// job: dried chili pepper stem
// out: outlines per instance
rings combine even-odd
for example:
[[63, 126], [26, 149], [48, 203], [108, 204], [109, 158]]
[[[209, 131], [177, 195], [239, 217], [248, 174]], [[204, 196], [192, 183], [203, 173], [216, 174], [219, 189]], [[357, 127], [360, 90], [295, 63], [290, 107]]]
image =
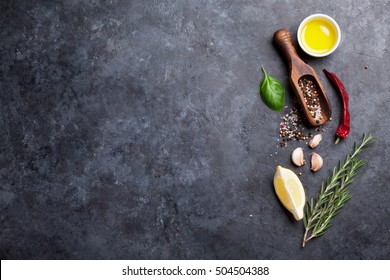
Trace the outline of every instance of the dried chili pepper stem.
[[350, 114], [348, 106], [349, 100], [348, 94], [343, 84], [337, 76], [337, 75], [324, 69], [323, 70], [323, 71], [333, 86], [339, 94], [341, 96], [343, 104], [343, 110], [338, 128], [337, 127], [336, 134], [337, 138], [335, 142], [335, 145], [339, 143], [340, 139], [345, 139], [348, 135], [350, 131]]

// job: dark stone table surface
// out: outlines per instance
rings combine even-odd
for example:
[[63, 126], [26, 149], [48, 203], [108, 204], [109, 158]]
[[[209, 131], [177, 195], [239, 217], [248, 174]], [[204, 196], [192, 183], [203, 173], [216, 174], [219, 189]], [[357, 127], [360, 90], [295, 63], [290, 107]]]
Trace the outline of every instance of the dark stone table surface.
[[[389, 21], [390, 1], [258, 1], [153, 1], [97, 0], [42, 1], [2, 0], [0, 4], [0, 211], [0, 255], [2, 259], [390, 259], [390, 119], [390, 90]], [[310, 151], [304, 142], [293, 141], [285, 148], [278, 147], [280, 118], [293, 106], [293, 95], [288, 83], [286, 66], [272, 44], [273, 33], [281, 27], [289, 28], [295, 41], [298, 24], [312, 13], [325, 13], [336, 19], [342, 29], [342, 41], [335, 53], [325, 58], [315, 59], [299, 53], [319, 74], [333, 106], [333, 120], [324, 127], [324, 139], [316, 150], [324, 159], [324, 167], [314, 175], [307, 166], [295, 168], [290, 161], [291, 149], [303, 146], [308, 160]], [[274, 192], [272, 180], [276, 166], [280, 164], [302, 174], [301, 178], [308, 198], [313, 197], [338, 161], [368, 132], [374, 133], [378, 141], [361, 155], [367, 162], [350, 188], [352, 197], [326, 234], [301, 248], [303, 225], [283, 209]], [[334, 146], [334, 133], [340, 117], [341, 102], [322, 72], [322, 67], [337, 73], [350, 93], [351, 136]], [[264, 105], [258, 94], [258, 84], [262, 78], [261, 65], [286, 86], [286, 108], [282, 113], [273, 112]]]

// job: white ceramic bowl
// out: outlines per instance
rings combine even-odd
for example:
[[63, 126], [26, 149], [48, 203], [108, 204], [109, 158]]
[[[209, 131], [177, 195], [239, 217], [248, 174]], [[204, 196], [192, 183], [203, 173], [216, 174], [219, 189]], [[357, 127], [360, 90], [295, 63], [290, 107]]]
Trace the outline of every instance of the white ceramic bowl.
[[[341, 33], [340, 28], [336, 21], [334, 19], [327, 15], [321, 14], [313, 14], [304, 19], [299, 26], [298, 30], [297, 35], [298, 42], [302, 50], [309, 55], [315, 57], [324, 57], [334, 52], [337, 48], [340, 42], [341, 38]], [[303, 29], [306, 24], [313, 19], [320, 19], [324, 20], [333, 26], [336, 33], [336, 42], [333, 47], [329, 50], [325, 52], [321, 53], [316, 53], [311, 50], [304, 41], [303, 42], [302, 35]]]

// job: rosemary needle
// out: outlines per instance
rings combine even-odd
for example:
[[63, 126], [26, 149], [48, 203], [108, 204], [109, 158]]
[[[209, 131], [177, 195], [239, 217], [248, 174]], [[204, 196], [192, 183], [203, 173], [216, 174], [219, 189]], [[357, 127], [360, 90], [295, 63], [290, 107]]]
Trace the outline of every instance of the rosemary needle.
[[350, 192], [347, 186], [352, 183], [359, 168], [364, 165], [364, 161], [357, 158], [357, 155], [368, 145], [374, 141], [374, 137], [370, 134], [367, 136], [363, 134], [363, 139], [360, 145], [355, 142], [353, 152], [348, 154], [345, 161], [339, 161], [339, 165], [333, 169], [332, 176], [327, 178], [327, 181], [323, 183], [320, 191], [317, 196], [315, 203], [313, 198], [309, 201], [307, 203], [305, 210], [304, 221], [305, 231], [303, 239], [302, 247], [305, 247], [307, 241], [320, 236], [324, 234], [331, 225], [331, 219], [339, 213], [344, 205], [351, 197]]

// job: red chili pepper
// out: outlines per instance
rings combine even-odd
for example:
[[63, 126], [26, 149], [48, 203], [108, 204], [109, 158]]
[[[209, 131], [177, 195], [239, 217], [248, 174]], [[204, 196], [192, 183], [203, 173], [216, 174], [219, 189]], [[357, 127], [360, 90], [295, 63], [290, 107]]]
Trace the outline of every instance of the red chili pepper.
[[337, 144], [341, 138], [345, 139], [348, 135], [350, 131], [350, 115], [348, 105], [349, 99], [348, 94], [343, 84], [338, 77], [334, 73], [330, 72], [325, 69], [323, 69], [323, 71], [333, 86], [340, 95], [342, 99], [343, 103], [343, 110], [340, 121], [339, 125], [336, 131], [337, 138], [335, 143]]

